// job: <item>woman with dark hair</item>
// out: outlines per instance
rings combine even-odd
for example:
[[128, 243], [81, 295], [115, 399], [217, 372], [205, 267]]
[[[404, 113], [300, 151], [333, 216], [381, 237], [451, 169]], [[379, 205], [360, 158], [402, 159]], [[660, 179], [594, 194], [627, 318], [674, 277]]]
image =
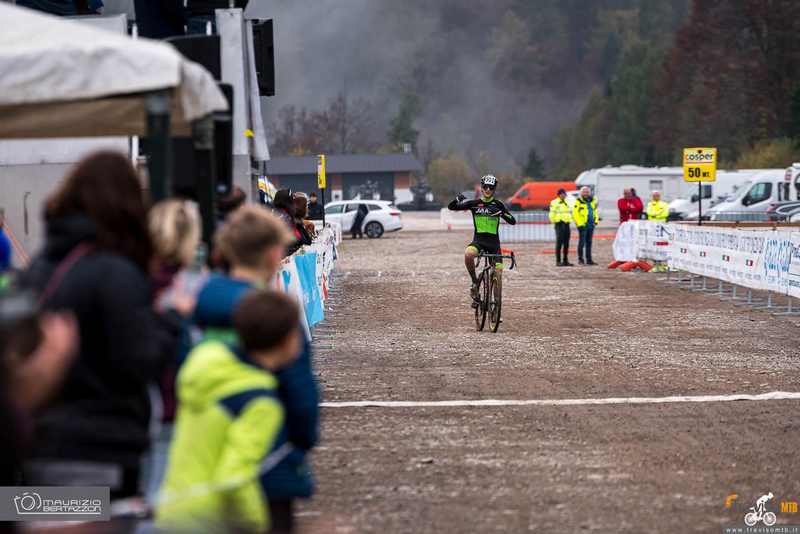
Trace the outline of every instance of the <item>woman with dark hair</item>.
[[294, 194], [293, 200], [295, 216], [294, 220], [295, 226], [301, 235], [300, 242], [304, 245], [311, 245], [316, 232], [313, 222], [306, 220], [308, 215], [308, 198], [302, 191]]
[[275, 213], [284, 221], [294, 237], [294, 242], [287, 246], [286, 256], [291, 255], [304, 245], [303, 240], [303, 235], [298, 228], [295, 221], [296, 211], [294, 199], [294, 195], [290, 189], [281, 189], [276, 192], [273, 202]]
[[46, 245], [20, 279], [22, 286], [38, 290], [40, 306], [46, 310], [69, 310], [77, 319], [80, 338], [78, 353], [59, 392], [38, 414], [35, 421], [35, 442], [25, 469], [26, 484], [110, 486], [112, 498], [130, 497], [139, 493], [140, 460], [149, 442], [150, 407], [147, 384], [160, 378], [165, 360], [174, 353], [181, 322], [175, 310], [157, 315], [152, 305], [153, 291], [147, 272], [154, 252], [147, 228], [147, 213], [136, 173], [126, 156], [113, 152], [98, 152], [81, 160], [45, 205]]

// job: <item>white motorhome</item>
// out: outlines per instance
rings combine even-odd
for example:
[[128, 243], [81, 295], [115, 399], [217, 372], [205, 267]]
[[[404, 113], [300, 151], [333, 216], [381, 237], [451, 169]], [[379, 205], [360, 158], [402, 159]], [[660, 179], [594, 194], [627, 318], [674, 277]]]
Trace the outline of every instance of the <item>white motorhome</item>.
[[711, 220], [728, 221], [766, 220], [766, 211], [772, 203], [797, 198], [796, 191], [792, 191], [792, 174], [786, 169], [771, 169], [757, 173], [731, 198], [715, 206], [709, 210], [708, 215]]
[[[702, 207], [704, 214], [709, 209], [724, 201], [736, 193], [745, 183], [749, 183], [753, 176], [768, 169], [744, 169], [731, 171], [717, 170], [716, 181], [702, 184]], [[669, 203], [670, 213], [670, 219], [677, 220], [696, 219], [699, 215], [699, 196], [697, 184], [689, 184], [693, 190], [690, 196], [678, 198]]]
[[683, 181], [683, 171], [681, 167], [664, 167], [652, 168], [629, 165], [618, 167], [607, 167], [596, 170], [596, 182], [594, 193], [598, 201], [598, 210], [602, 218], [612, 220], [618, 217], [617, 200], [623, 196], [624, 189], [633, 188], [646, 206], [653, 191], [661, 191], [662, 199], [668, 202], [676, 198], [690, 195], [689, 190], [693, 184], [688, 184]]

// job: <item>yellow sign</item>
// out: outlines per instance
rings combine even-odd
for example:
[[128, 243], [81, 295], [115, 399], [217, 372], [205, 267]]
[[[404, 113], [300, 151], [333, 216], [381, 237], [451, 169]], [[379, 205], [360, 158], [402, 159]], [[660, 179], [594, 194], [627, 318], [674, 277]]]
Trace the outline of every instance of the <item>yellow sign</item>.
[[716, 180], [717, 160], [717, 148], [685, 148], [683, 155], [683, 162], [684, 180], [687, 182], [713, 182]]
[[318, 186], [321, 190], [326, 188], [326, 164], [325, 155], [318, 155], [317, 175], [318, 179]]

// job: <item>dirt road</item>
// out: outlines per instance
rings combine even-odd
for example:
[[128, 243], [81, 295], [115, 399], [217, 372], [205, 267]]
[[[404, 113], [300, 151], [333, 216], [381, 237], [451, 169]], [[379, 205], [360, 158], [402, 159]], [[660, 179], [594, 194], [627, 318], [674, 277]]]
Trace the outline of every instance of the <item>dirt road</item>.
[[[324, 408], [323, 440], [313, 457], [320, 492], [301, 509], [301, 522], [306, 532], [632, 532], [720, 532], [721, 524], [742, 524], [744, 514], [760, 495], [773, 491], [772, 511], [779, 512], [780, 502], [800, 499], [800, 424], [796, 415], [800, 400], [627, 405], [361, 408]], [[547, 244], [516, 245], [520, 268], [504, 278], [504, 321], [498, 334], [475, 332], [462, 257], [470, 233], [441, 231], [430, 216], [406, 216], [409, 229], [374, 240], [344, 241], [337, 269], [337, 301], [321, 331], [316, 363], [326, 401], [392, 400], [567, 399], [701, 395], [800, 391], [797, 321], [745, 310], [710, 296], [678, 290], [655, 280], [659, 275], [624, 274], [597, 267], [556, 268]], [[596, 242], [596, 261], [610, 262], [610, 240]], [[778, 513], [778, 524], [800, 524], [800, 514]], [[736, 493], [732, 509], [725, 509], [725, 498]]]

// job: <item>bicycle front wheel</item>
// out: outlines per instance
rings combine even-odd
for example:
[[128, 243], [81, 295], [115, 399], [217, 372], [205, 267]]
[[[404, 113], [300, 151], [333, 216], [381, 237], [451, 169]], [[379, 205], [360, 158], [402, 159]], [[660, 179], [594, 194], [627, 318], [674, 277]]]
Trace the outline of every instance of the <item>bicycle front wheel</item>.
[[475, 309], [475, 322], [477, 331], [482, 331], [484, 328], [487, 316], [489, 280], [485, 273], [481, 273], [478, 279], [478, 295], [479, 301]]
[[502, 284], [501, 279], [497, 272], [493, 270], [490, 282], [489, 299], [488, 312], [490, 324], [490, 329], [494, 334], [498, 331], [501, 320], [502, 296]]

